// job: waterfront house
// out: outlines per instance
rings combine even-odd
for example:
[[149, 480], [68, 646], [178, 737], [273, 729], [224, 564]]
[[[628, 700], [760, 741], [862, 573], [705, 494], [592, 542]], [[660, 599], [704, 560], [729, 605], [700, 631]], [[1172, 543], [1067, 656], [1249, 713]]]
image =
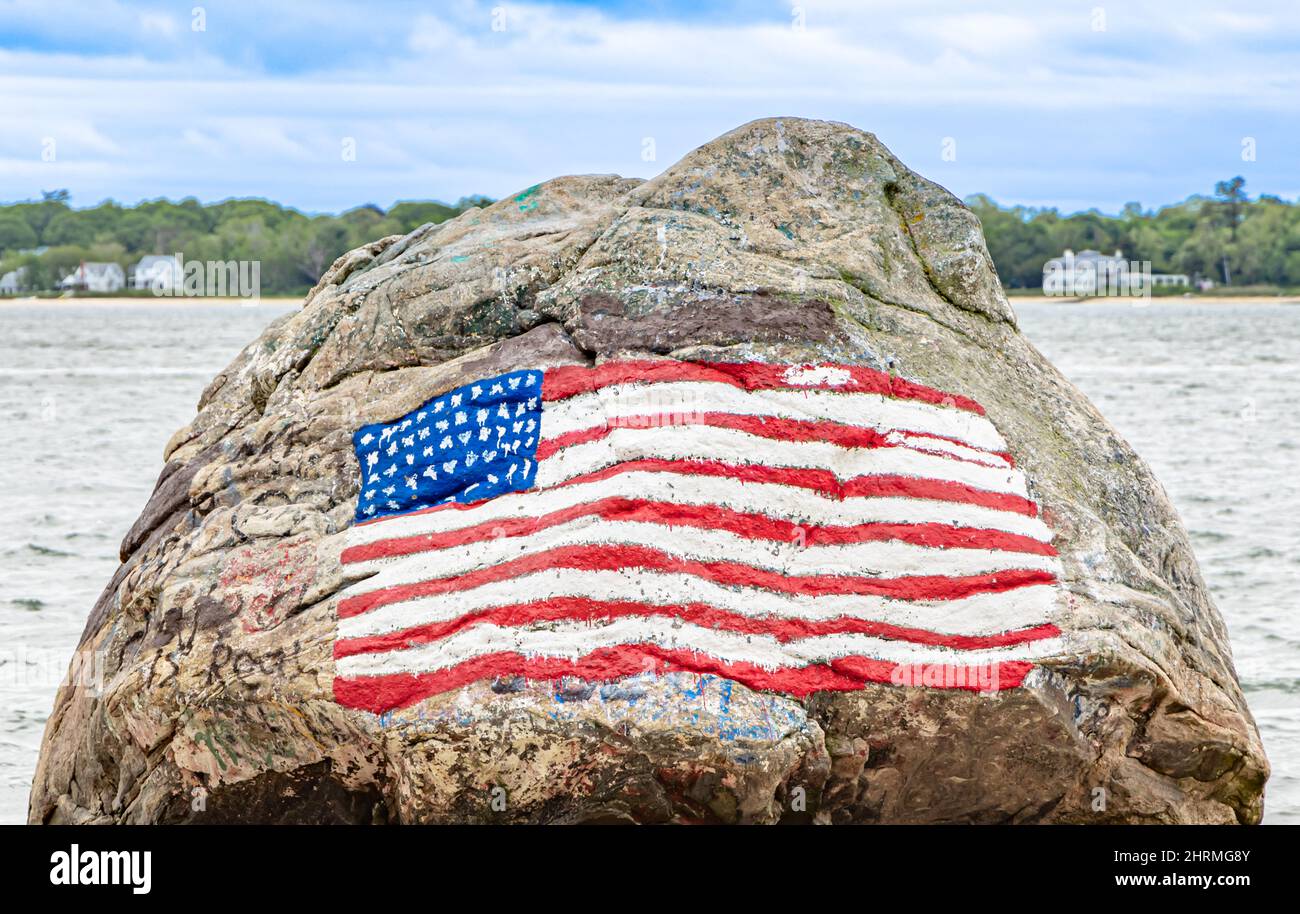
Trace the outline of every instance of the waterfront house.
[[1045, 295], [1054, 296], [1125, 295], [1141, 293], [1146, 287], [1179, 286], [1190, 286], [1189, 278], [1183, 274], [1149, 273], [1149, 264], [1125, 260], [1122, 251], [1116, 250], [1114, 255], [1107, 255], [1094, 250], [1085, 250], [1077, 254], [1068, 248], [1061, 257], [1048, 260], [1043, 267], [1043, 291]]
[[15, 270], [6, 273], [0, 277], [0, 295], [14, 295], [25, 290], [27, 285], [26, 279], [27, 273], [27, 267], [20, 267]]
[[118, 263], [83, 262], [80, 266], [58, 283], [58, 288], [65, 290], [72, 290], [102, 293], [109, 293], [121, 290], [125, 285], [125, 273]]
[[131, 282], [132, 289], [151, 289], [157, 292], [170, 292], [179, 290], [182, 284], [183, 270], [180, 257], [176, 255], [145, 255], [133, 268]]

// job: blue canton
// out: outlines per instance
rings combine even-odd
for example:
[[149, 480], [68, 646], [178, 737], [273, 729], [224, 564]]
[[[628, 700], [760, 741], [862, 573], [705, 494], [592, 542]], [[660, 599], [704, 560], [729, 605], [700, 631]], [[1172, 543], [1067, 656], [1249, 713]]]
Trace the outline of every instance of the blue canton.
[[355, 432], [353, 442], [363, 478], [355, 517], [359, 521], [405, 513], [449, 502], [475, 502], [531, 487], [535, 474], [542, 410], [542, 371], [522, 370], [483, 379], [432, 398], [416, 410], [392, 422], [367, 425]]

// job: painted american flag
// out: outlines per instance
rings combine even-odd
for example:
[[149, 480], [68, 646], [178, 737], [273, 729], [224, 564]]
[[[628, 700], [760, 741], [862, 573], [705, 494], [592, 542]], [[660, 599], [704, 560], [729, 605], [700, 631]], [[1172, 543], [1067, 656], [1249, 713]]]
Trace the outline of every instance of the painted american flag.
[[861, 366], [635, 361], [507, 372], [442, 394], [404, 417], [359, 429], [353, 437], [363, 482], [342, 562], [366, 576], [349, 587], [339, 603], [334, 691], [343, 705], [382, 713], [479, 680], [499, 677], [611, 679], [673, 670], [715, 674], [761, 689], [801, 696], [820, 690], [852, 690], [873, 682], [984, 690], [1019, 686], [1037, 659], [1059, 649], [1061, 632], [1052, 623], [1059, 569], [1051, 536], [1004, 441], [978, 403]]

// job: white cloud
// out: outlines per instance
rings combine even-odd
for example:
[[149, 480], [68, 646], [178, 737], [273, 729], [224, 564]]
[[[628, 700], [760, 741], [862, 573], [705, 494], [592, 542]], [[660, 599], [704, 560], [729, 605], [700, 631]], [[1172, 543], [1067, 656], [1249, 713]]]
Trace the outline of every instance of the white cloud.
[[939, 17], [935, 20], [910, 20], [908, 30], [914, 35], [931, 35], [947, 46], [978, 56], [1001, 55], [1036, 46], [1044, 37], [1036, 22], [1024, 17], [983, 13]]
[[[1282, 150], [1295, 147], [1300, 102], [1300, 17], [1289, 3], [1244, 3], [1227, 13], [1211, 0], [1141, 1], [1109, 8], [1104, 31], [1095, 31], [1091, 5], [1060, 7], [1019, 0], [977, 13], [964, 0], [806, 1], [806, 30], [793, 29], [788, 6], [777, 2], [729, 16], [615, 14], [557, 4], [506, 4], [505, 31], [493, 31], [492, 3], [347, 4], [324, 0], [286, 12], [252, 0], [211, 5], [203, 34], [160, 3], [141, 10], [112, 0], [96, 8], [93, 37], [71, 42], [66, 25], [79, 12], [62, 3], [0, 2], [10, 39], [0, 53], [0, 90], [8, 125], [0, 135], [0, 154], [19, 162], [39, 155], [39, 137], [60, 134], [63, 171], [77, 203], [193, 193], [205, 198], [259, 193], [313, 210], [416, 197], [503, 194], [556, 174], [581, 170], [650, 175], [693, 146], [752, 117], [785, 114], [841, 119], [879, 133], [908, 164], [963, 193], [984, 190], [1006, 200], [1087, 199], [1112, 207], [1130, 198], [1160, 204], [1200, 189], [1206, 175], [1246, 174], [1251, 189], [1280, 191], [1293, 185]], [[0, 171], [0, 199], [28, 197], [50, 186], [49, 171], [25, 167]], [[1260, 137], [1261, 160], [1247, 165], [1238, 156], [1242, 135]], [[640, 161], [641, 139], [655, 136], [659, 162]], [[938, 157], [939, 140], [958, 139], [958, 161]], [[357, 161], [344, 161], [339, 151], [344, 136], [357, 140]]]

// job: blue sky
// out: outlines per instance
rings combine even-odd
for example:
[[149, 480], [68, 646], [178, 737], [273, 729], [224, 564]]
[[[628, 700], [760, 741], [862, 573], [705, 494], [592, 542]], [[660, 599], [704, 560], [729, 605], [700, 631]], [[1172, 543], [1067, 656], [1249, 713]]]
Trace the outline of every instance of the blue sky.
[[155, 198], [261, 196], [311, 211], [480, 193], [498, 197], [556, 175], [591, 171], [650, 177], [699, 144], [757, 116], [790, 115], [842, 120], [876, 133], [905, 163], [963, 196], [982, 191], [1005, 203], [1116, 211], [1129, 200], [1153, 207], [1212, 190], [1214, 182], [1241, 173], [1251, 194], [1300, 195], [1300, 3], [1215, 0], [1045, 0], [980, 4], [967, 0], [806, 0], [802, 2], [644, 3], [375, 2], [240, 0], [165, 2], [0, 0], [0, 202], [37, 197], [42, 190], [68, 188], [76, 205]]

